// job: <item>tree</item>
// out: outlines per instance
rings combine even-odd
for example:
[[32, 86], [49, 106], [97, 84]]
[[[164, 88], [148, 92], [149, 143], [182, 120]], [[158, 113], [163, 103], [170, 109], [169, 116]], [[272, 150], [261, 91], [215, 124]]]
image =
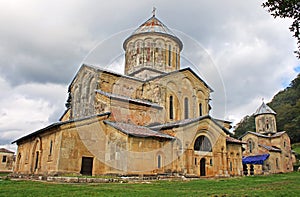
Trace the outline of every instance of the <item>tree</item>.
[[266, 10], [271, 13], [271, 14], [274, 18], [278, 17], [285, 18], [289, 18], [293, 19], [293, 23], [292, 24], [289, 28], [295, 38], [297, 39], [298, 49], [299, 50], [295, 51], [296, 54], [298, 59], [299, 58], [300, 60], [300, 32], [299, 28], [300, 18], [300, 1], [298, 0], [269, 0], [261, 5], [269, 10]]

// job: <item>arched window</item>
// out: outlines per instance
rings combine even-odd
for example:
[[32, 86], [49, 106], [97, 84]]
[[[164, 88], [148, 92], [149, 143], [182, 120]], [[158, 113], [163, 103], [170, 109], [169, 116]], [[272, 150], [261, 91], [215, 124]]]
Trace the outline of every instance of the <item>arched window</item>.
[[248, 143], [249, 152], [252, 153], [254, 148], [254, 143], [251, 138], [250, 140], [249, 138]]
[[208, 138], [205, 136], [199, 136], [196, 140], [194, 146], [194, 150], [199, 151], [205, 151], [210, 152], [212, 151], [212, 147], [210, 142]]
[[174, 118], [173, 113], [173, 96], [170, 96], [169, 99], [169, 118], [172, 119]]
[[158, 155], [157, 158], [157, 167], [160, 168], [161, 168], [161, 155]]
[[199, 106], [199, 116], [202, 116], [202, 103], [200, 103]]
[[188, 98], [185, 98], [184, 101], [184, 115], [185, 119], [188, 119], [189, 117], [189, 103]]

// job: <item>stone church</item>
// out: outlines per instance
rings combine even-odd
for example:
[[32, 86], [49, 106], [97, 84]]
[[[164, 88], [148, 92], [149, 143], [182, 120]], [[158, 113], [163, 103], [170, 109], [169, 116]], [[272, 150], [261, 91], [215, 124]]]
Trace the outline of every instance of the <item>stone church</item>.
[[291, 149], [290, 139], [288, 135], [285, 131], [278, 132], [276, 125], [276, 112], [263, 102], [254, 114], [255, 118], [255, 122], [256, 132], [249, 131], [244, 134], [240, 137], [247, 145], [243, 153], [243, 170], [245, 175], [263, 174], [276, 173], [282, 173], [289, 172], [293, 171], [293, 164], [296, 160], [294, 155]]
[[69, 97], [66, 104], [67, 109], [59, 121], [16, 140], [18, 148], [14, 173], [23, 174], [59, 175], [63, 174], [92, 175], [110, 174], [127, 175], [142, 175], [176, 174], [188, 176], [202, 177], [231, 176], [242, 175], [242, 141], [232, 138], [228, 129], [230, 128], [229, 122], [215, 119], [209, 115], [211, 107], [209, 103], [213, 89], [190, 68], [180, 68], [180, 54], [183, 48], [183, 43], [174, 33], [157, 18], [155, 14], [141, 25], [124, 41], [123, 46], [125, 53], [125, 74], [120, 74], [90, 65], [83, 64], [70, 84], [68, 89]]

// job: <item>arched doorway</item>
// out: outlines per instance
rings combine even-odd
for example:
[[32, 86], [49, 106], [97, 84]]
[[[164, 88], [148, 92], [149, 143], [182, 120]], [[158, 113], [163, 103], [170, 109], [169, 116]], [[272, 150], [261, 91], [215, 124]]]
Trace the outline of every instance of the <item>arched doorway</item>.
[[42, 148], [41, 145], [41, 141], [39, 137], [37, 137], [33, 146], [31, 154], [32, 154], [31, 163], [31, 173], [38, 173], [39, 169], [40, 171], [41, 163], [42, 154], [41, 156], [42, 151], [41, 153]]
[[206, 167], [205, 162], [206, 164], [206, 159], [204, 158], [203, 157], [200, 161], [200, 176], [206, 176]]

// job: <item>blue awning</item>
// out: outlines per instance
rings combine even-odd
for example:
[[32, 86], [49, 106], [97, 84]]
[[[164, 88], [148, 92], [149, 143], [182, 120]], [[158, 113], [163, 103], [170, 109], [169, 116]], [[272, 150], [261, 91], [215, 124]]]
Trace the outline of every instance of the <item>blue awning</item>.
[[260, 155], [250, 156], [242, 158], [242, 163], [245, 164], [260, 164], [262, 165], [265, 160], [269, 158], [268, 157], [271, 155], [269, 154], [264, 154]]

